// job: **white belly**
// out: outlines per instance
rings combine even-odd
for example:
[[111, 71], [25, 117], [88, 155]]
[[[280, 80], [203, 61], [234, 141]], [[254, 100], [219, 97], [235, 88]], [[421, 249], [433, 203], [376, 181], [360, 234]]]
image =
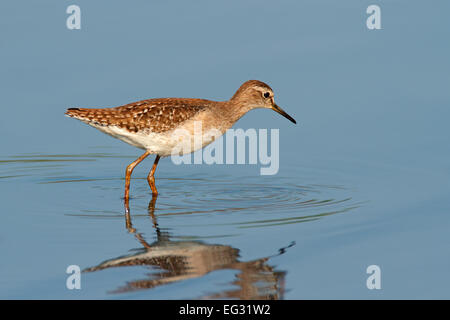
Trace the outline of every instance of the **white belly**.
[[193, 124], [187, 124], [187, 125], [177, 129], [162, 133], [144, 132], [130, 132], [124, 129], [114, 126], [109, 127], [96, 125], [91, 125], [94, 127], [105, 133], [136, 147], [149, 151], [150, 153], [157, 154], [163, 157], [173, 154], [185, 154], [190, 153], [202, 148], [210, 143], [224, 133], [216, 129], [211, 129], [206, 132], [199, 130], [195, 130]]

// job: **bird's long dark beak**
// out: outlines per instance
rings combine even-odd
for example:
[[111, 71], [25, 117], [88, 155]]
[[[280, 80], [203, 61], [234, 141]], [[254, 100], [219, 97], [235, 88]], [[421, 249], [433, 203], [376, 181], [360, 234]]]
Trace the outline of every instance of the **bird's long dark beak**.
[[286, 118], [295, 124], [296, 124], [296, 120], [294, 119], [283, 110], [277, 105], [274, 103], [272, 107], [272, 109]]

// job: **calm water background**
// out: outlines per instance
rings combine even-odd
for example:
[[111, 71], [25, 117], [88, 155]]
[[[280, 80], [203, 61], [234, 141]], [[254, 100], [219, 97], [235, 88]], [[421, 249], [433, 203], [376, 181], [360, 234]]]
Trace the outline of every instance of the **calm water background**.
[[[82, 11], [82, 30], [70, 31], [65, 28], [67, 1], [3, 1], [0, 5], [1, 50], [0, 185], [2, 220], [0, 227], [0, 298], [141, 298], [148, 299], [221, 297], [334, 298], [449, 298], [450, 238], [450, 150], [450, 89], [449, 1], [308, 1], [226, 1], [164, 2], [136, 1], [133, 6], [102, 1], [76, 1]], [[140, 151], [63, 115], [68, 106], [114, 106], [150, 97], [198, 97], [219, 100], [227, 100], [244, 80], [260, 78], [275, 89], [276, 101], [300, 123], [296, 126], [272, 111], [254, 110], [238, 122], [234, 128], [280, 128], [280, 170], [276, 176], [259, 176], [259, 165], [205, 165], [177, 166], [167, 159], [161, 161], [156, 175], [160, 195], [153, 207], [145, 178], [153, 159], [147, 160], [135, 170], [132, 182], [131, 227], [124, 218], [122, 201], [124, 168], [139, 155]], [[118, 257], [145, 254], [144, 246], [188, 254], [198, 249], [213, 253], [203, 259], [197, 258], [197, 269], [172, 270], [145, 265], [113, 267], [82, 274], [82, 290], [66, 290], [66, 266], [75, 264], [86, 270]], [[380, 4], [383, 30], [369, 31], [365, 26], [367, 5]], [[366, 289], [366, 267], [373, 264], [381, 266], [383, 290]], [[154, 287], [132, 291], [133, 283]]]

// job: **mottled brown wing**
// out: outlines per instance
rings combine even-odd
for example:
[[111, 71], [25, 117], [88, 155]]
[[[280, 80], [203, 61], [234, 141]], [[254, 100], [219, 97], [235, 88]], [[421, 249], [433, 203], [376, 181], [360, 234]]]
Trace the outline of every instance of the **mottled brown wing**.
[[71, 108], [67, 110], [66, 115], [73, 117], [89, 124], [93, 124], [103, 126], [116, 126], [132, 132], [148, 131], [158, 133], [164, 132], [173, 129], [199, 112], [207, 107], [212, 101], [198, 99], [162, 98], [164, 99], [154, 99], [144, 100], [113, 108], [94, 109], [88, 108]]

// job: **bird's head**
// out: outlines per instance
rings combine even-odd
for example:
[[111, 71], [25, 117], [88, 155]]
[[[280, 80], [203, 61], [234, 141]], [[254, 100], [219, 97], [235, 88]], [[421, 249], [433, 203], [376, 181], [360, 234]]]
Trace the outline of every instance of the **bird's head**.
[[249, 80], [242, 84], [240, 88], [236, 92], [230, 101], [232, 101], [249, 110], [257, 108], [262, 108], [271, 109], [275, 111], [294, 123], [297, 122], [276, 104], [274, 100], [274, 94], [272, 89], [268, 85], [263, 82], [256, 80]]

